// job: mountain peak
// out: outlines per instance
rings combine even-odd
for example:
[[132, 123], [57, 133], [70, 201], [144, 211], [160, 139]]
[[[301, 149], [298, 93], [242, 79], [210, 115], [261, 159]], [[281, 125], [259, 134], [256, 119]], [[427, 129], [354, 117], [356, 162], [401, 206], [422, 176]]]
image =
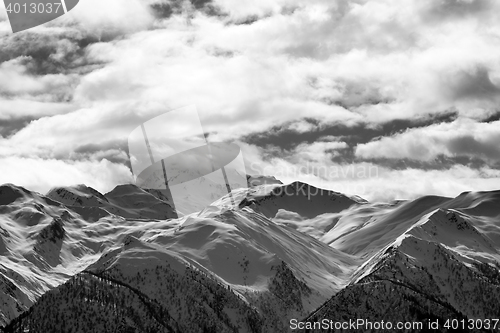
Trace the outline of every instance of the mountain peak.
[[247, 175], [247, 180], [250, 187], [255, 186], [263, 185], [274, 184], [282, 185], [283, 183], [279, 180], [273, 176], [255, 175]]
[[116, 186], [111, 190], [112, 191], [106, 193], [104, 196], [106, 197], [119, 195], [123, 195], [137, 193], [141, 193], [146, 192], [141, 188], [134, 184], [121, 184]]
[[246, 198], [241, 201], [240, 207], [248, 206], [270, 218], [274, 218], [280, 209], [299, 214], [301, 217], [312, 218], [325, 213], [337, 213], [354, 205], [366, 203], [356, 198], [351, 198], [341, 193], [325, 189], [315, 187], [306, 183], [296, 181], [289, 184], [273, 186], [274, 187], [260, 191], [250, 191]]
[[9, 183], [0, 186], [0, 205], [8, 205], [14, 202], [19, 199], [31, 194], [31, 192], [22, 187]]
[[149, 190], [141, 188], [133, 184], [125, 184], [116, 186], [112, 191], [105, 194], [104, 196], [109, 203], [114, 206], [114, 212], [121, 216], [128, 218], [156, 218], [160, 219], [169, 218], [177, 218], [177, 213], [171, 202], [161, 192], [161, 190]]
[[51, 199], [59, 202], [65, 205], [76, 206], [97, 206], [102, 205], [102, 202], [107, 200], [103, 195], [94, 189], [85, 185], [70, 186], [56, 187], [51, 189], [46, 196]]
[[[52, 189], [47, 195], [65, 203], [54, 205], [49, 198], [10, 184], [0, 187], [2, 201], [16, 203], [0, 208], [0, 253], [3, 259], [0, 271], [0, 326], [30, 308], [34, 309], [19, 317], [18, 328], [32, 327], [30, 331], [58, 331], [57, 324], [49, 313], [66, 314], [66, 327], [85, 327], [83, 322], [100, 314], [119, 325], [113, 331], [129, 331], [121, 326], [123, 314], [131, 313], [131, 319], [144, 314], [153, 320], [171, 317], [171, 322], [186, 325], [167, 332], [235, 331], [286, 332], [290, 318], [304, 318], [321, 304], [326, 304], [315, 311], [325, 318], [368, 318], [375, 321], [390, 315], [413, 320], [414, 309], [459, 311], [470, 317], [492, 317], [500, 308], [494, 300], [499, 298], [500, 226], [497, 222], [499, 192], [470, 192], [456, 198], [427, 196], [411, 201], [387, 203], [369, 203], [356, 196], [350, 196], [297, 181], [289, 184], [271, 183], [235, 189], [231, 192], [235, 202], [242, 200], [239, 209], [227, 204], [223, 197], [201, 212], [176, 219], [176, 211], [162, 190], [141, 188], [133, 184], [119, 185], [104, 195], [83, 184]], [[237, 330], [237, 325], [247, 319], [242, 315], [225, 331], [224, 326], [234, 313], [247, 314], [248, 304], [256, 311], [252, 323], [262, 322], [262, 329]], [[208, 318], [206, 327], [190, 327], [199, 317]], [[66, 305], [75, 300], [81, 305], [68, 312]], [[52, 300], [40, 295], [55, 287]], [[57, 287], [72, 275], [84, 270], [67, 284]], [[402, 311], [375, 313], [394, 306]], [[153, 325], [144, 331], [164, 332]], [[114, 296], [107, 299], [96, 288]], [[187, 201], [199, 194], [190, 191]], [[210, 302], [195, 309], [190, 305]], [[42, 320], [48, 325], [43, 328], [37, 326]], [[130, 305], [138, 311], [132, 314]], [[180, 312], [178, 304], [186, 308]], [[139, 302], [130, 302], [134, 296]], [[212, 327], [208, 322], [219, 323]]]

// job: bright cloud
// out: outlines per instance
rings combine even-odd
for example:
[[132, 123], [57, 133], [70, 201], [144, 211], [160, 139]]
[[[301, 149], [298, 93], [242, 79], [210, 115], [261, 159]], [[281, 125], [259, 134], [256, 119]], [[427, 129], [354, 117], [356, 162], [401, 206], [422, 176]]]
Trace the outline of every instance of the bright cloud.
[[4, 157], [0, 159], [1, 170], [0, 175], [0, 183], [13, 183], [41, 193], [45, 193], [54, 186], [68, 186], [78, 184], [85, 184], [94, 188], [104, 193], [111, 190], [118, 184], [131, 183], [133, 179], [130, 171], [125, 165], [112, 163], [106, 160], [102, 160], [98, 162], [92, 161], [79, 161], [73, 162], [54, 159], [22, 158], [14, 157]]
[[[381, 166], [374, 163], [360, 162], [348, 164], [339, 164], [322, 160], [313, 160], [303, 155], [295, 155], [291, 158], [266, 157], [267, 152], [254, 146], [245, 148], [247, 163], [247, 169], [252, 173], [272, 174], [285, 183], [293, 182], [297, 180], [317, 186], [352, 195], [358, 195], [370, 201], [388, 201], [398, 199], [412, 199], [425, 195], [456, 196], [465, 191], [497, 190], [500, 186], [500, 170], [487, 167], [476, 169], [461, 165], [457, 165], [445, 170], [424, 170], [412, 168], [397, 170]], [[304, 144], [302, 149], [307, 148]]]
[[479, 123], [469, 119], [458, 119], [452, 123], [438, 124], [422, 128], [411, 129], [405, 132], [357, 146], [356, 151], [356, 156], [364, 158], [373, 158], [410, 159], [424, 161], [431, 161], [442, 155], [449, 157], [464, 156], [476, 157], [487, 161], [491, 163], [496, 163], [500, 162], [500, 147], [498, 144], [500, 141], [500, 121], [488, 123]]
[[[498, 150], [494, 144], [499, 124], [478, 122], [497, 113], [500, 93], [500, 48], [497, 42], [500, 35], [500, 2], [486, 0], [402, 1], [376, 0], [309, 1], [287, 0], [238, 2], [215, 0], [210, 3], [217, 15], [210, 15], [185, 1], [130, 0], [125, 7], [120, 1], [84, 0], [69, 14], [45, 26], [14, 35], [9, 33], [5, 13], [0, 15], [0, 121], [16, 121], [24, 126], [0, 139], [0, 167], [29, 160], [63, 163], [68, 169], [78, 161], [100, 168], [105, 161], [123, 162], [126, 152], [125, 142], [130, 131], [143, 122], [166, 111], [196, 104], [205, 130], [213, 140], [233, 140], [280, 126], [304, 135], [335, 124], [375, 126], [399, 119], [413, 120], [454, 110], [461, 119], [451, 124], [438, 124], [384, 137], [359, 145], [354, 151], [359, 158], [412, 158], [427, 161], [441, 155], [450, 156], [465, 155], [498, 162]], [[328, 165], [330, 160], [354, 147], [335, 140], [300, 145], [289, 152], [258, 152], [264, 166], [272, 155], [272, 165], [300, 165], [306, 161]], [[394, 171], [386, 180], [388, 188], [405, 177], [437, 179], [437, 175], [425, 170]], [[468, 180], [482, 177], [480, 172], [470, 177], [457, 171], [447, 173], [455, 187], [441, 186], [451, 192], [470, 184], [484, 184]], [[333, 185], [329, 177], [319, 176], [311, 180]], [[400, 195], [409, 195], [420, 187], [413, 185]], [[166, 9], [163, 13], [154, 12], [152, 3]], [[245, 146], [251, 156], [257, 147]], [[385, 184], [374, 179], [374, 189]], [[91, 152], [80, 153], [90, 146], [97, 148]]]

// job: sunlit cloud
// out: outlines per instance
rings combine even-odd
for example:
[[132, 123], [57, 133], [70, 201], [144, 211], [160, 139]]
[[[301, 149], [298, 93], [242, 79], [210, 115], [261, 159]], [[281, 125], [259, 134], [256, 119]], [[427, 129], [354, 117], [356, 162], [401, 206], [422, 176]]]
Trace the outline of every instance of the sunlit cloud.
[[[308, 161], [329, 166], [349, 152], [357, 165], [376, 165], [389, 176], [383, 181], [365, 179], [364, 183], [408, 196], [426, 189], [416, 185], [418, 177], [437, 179], [437, 171], [414, 169], [392, 171], [389, 164], [377, 165], [377, 158], [431, 161], [440, 156], [467, 156], [484, 160], [488, 168], [496, 168], [499, 150], [495, 148], [497, 122], [481, 123], [498, 114], [500, 71], [498, 39], [500, 35], [500, 3], [493, 1], [387, 1], [306, 1], [291, 0], [236, 2], [221, 0], [192, 4], [186, 1], [132, 1], [125, 6], [118, 1], [84, 1], [68, 14], [46, 25], [18, 34], [9, 34], [5, 12], [0, 12], [0, 121], [0, 164], [9, 159], [9, 166], [28, 160], [60, 162], [69, 168], [77, 161], [94, 165], [98, 171], [103, 162], [126, 167], [126, 137], [137, 125], [167, 111], [190, 105], [196, 105], [205, 130], [213, 141], [241, 140], [248, 154], [264, 164], [301, 166]], [[451, 112], [460, 119], [451, 124], [419, 125], [399, 133], [384, 133], [368, 142], [343, 139], [332, 133], [317, 142], [305, 141], [283, 149], [278, 141], [265, 147], [244, 144], [244, 139], [257, 133], [294, 133], [305, 135], [338, 125], [360, 129], [359, 137], [364, 139], [363, 130], [400, 120], [417, 124], [422, 119], [436, 119]], [[449, 186], [441, 186], [444, 192], [493, 183], [480, 181], [486, 174], [472, 168], [473, 176], [466, 176], [457, 164], [457, 172], [448, 172]], [[325, 186], [336, 186], [329, 177], [312, 175], [303, 179]], [[407, 176], [416, 183], [403, 191], [399, 186]], [[369, 197], [385, 196], [382, 191], [372, 190]]]

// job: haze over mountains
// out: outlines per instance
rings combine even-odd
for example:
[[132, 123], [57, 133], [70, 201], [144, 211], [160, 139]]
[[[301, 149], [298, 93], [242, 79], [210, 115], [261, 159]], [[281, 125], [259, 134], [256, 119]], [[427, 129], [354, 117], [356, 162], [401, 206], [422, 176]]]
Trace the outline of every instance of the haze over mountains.
[[338, 321], [361, 318], [370, 320], [415, 321], [479, 318], [496, 318], [500, 312], [500, 191], [464, 193], [455, 198], [428, 196], [410, 201], [374, 203], [332, 191], [322, 190], [300, 182], [284, 184], [271, 177], [250, 178], [251, 188], [232, 190], [234, 204], [227, 194], [199, 212], [177, 218], [172, 203], [158, 190], [145, 190], [132, 185], [120, 185], [105, 195], [85, 185], [56, 188], [44, 195], [10, 184], [0, 186], [0, 324], [6, 332], [288, 332], [290, 319], [314, 322], [326, 318]]

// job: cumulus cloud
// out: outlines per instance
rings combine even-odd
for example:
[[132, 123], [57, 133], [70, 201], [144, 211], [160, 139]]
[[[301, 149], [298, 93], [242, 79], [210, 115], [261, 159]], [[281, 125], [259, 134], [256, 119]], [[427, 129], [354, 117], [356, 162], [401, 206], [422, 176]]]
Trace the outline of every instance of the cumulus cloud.
[[147, 1], [135, 0], [129, 0], [125, 6], [120, 0], [109, 0], [105, 1], [93, 0], [87, 0], [85, 1], [80, 1], [78, 5], [66, 15], [61, 18], [62, 24], [77, 24], [80, 28], [90, 32], [99, 34], [101, 36], [109, 36], [126, 33], [127, 34], [147, 29], [153, 22], [153, 17]]
[[325, 160], [315, 161], [305, 156], [301, 158], [293, 157], [269, 157], [267, 151], [255, 146], [245, 146], [245, 156], [247, 160], [247, 169], [255, 173], [272, 174], [285, 183], [289, 183], [298, 180], [323, 188], [327, 188], [340, 192], [353, 195], [358, 195], [370, 201], [380, 201], [385, 202], [397, 199], [412, 199], [425, 195], [436, 195], [454, 197], [465, 191], [495, 190], [500, 187], [500, 170], [488, 167], [474, 168], [462, 165], [456, 165], [440, 170], [425, 170], [413, 168], [398, 170], [386, 167], [370, 162], [358, 162], [347, 164], [340, 164]]
[[0, 64], [0, 91], [7, 95], [27, 95], [34, 99], [57, 102], [63, 100], [67, 100], [71, 98], [71, 86], [75, 81], [75, 75], [54, 74], [41, 76], [35, 76], [28, 73], [26, 66], [24, 66], [22, 57], [10, 61], [6, 61]]
[[87, 161], [79, 161], [73, 162], [54, 159], [25, 158], [13, 157], [0, 157], [0, 163], [2, 172], [0, 174], [0, 184], [7, 183], [13, 183], [41, 193], [45, 193], [53, 187], [58, 186], [66, 186], [83, 183], [96, 189], [102, 192], [108, 192], [118, 184], [131, 183], [133, 179], [129, 168], [122, 164], [115, 164], [103, 159], [99, 162]]
[[408, 159], [423, 161], [431, 161], [442, 155], [449, 157], [465, 156], [474, 157], [484, 160], [492, 166], [497, 165], [500, 161], [500, 121], [485, 123], [480, 123], [470, 119], [458, 119], [451, 123], [436, 124], [421, 128], [411, 129], [404, 132], [367, 143], [358, 145], [355, 152], [357, 157], [369, 159], [375, 158]]
[[[213, 140], [235, 140], [281, 127], [302, 135], [340, 124], [361, 130], [398, 120], [416, 121], [452, 111], [463, 119], [452, 124], [439, 124], [386, 137], [358, 146], [355, 155], [363, 159], [389, 158], [414, 158], [427, 161], [440, 156], [473, 156], [498, 163], [498, 149], [492, 144], [499, 138], [492, 133], [499, 128], [496, 123], [484, 124], [477, 122], [498, 112], [500, 81], [499, 2], [486, 0], [402, 1], [376, 0], [307, 1], [291, 0], [236, 2], [223, 0], [203, 1], [130, 0], [125, 7], [119, 0], [84, 0], [68, 14], [42, 27], [14, 35], [6, 31], [5, 13], [0, 12], [0, 118], [0, 158], [11, 158], [10, 164], [29, 160], [58, 161], [70, 166], [74, 163], [125, 163], [127, 135], [139, 124], [166, 111], [194, 104], [198, 108], [203, 127]], [[283, 152], [279, 145], [259, 154], [261, 163], [300, 165], [306, 162], [331, 165], [330, 161], [352, 146], [334, 138], [301, 144]], [[312, 174], [310, 181], [329, 181], [327, 175]], [[451, 177], [463, 179], [460, 173], [450, 173]], [[257, 147], [246, 145], [250, 155]], [[370, 163], [357, 163], [368, 168]]]
[[301, 160], [303, 159], [316, 162], [322, 162], [327, 161], [337, 154], [339, 149], [343, 149], [347, 147], [347, 144], [344, 142], [330, 141], [320, 141], [309, 144], [300, 144], [293, 150], [292, 154], [293, 158]]

